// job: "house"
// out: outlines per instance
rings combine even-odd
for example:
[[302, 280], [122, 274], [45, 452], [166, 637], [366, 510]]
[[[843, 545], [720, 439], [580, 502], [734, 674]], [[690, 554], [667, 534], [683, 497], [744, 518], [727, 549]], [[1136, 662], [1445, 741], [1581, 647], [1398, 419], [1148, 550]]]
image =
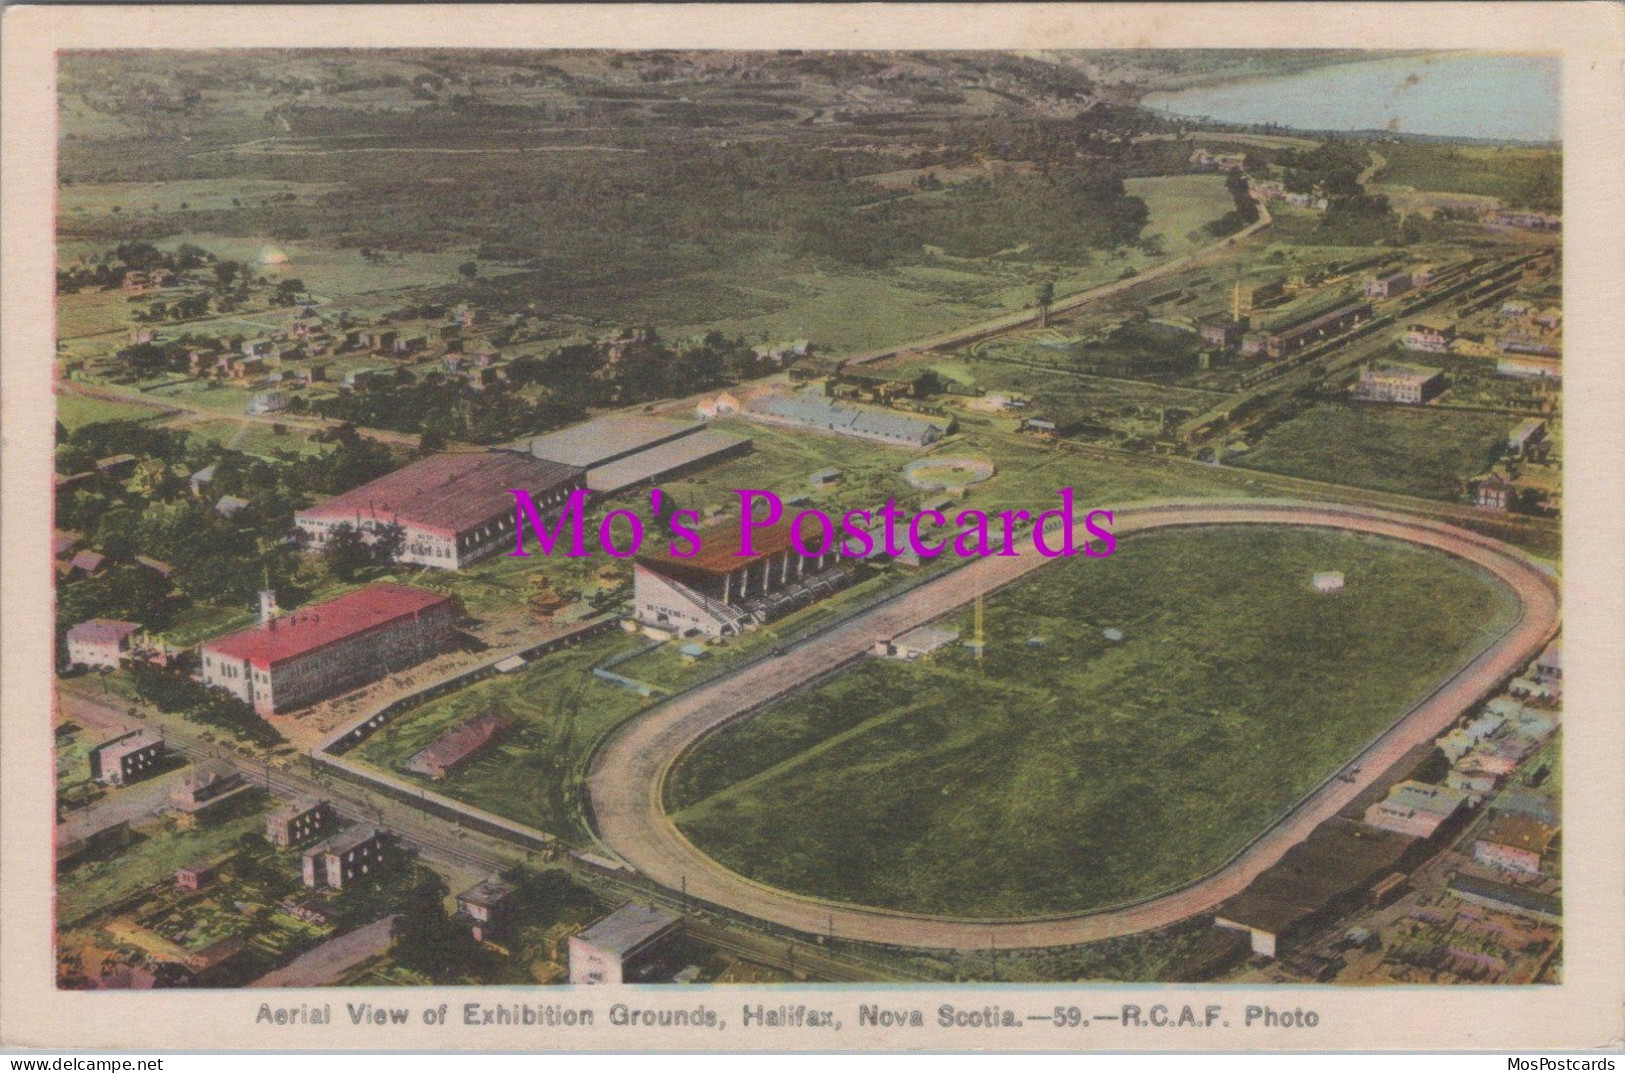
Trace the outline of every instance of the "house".
[[74, 625], [65, 633], [69, 664], [95, 668], [119, 669], [123, 660], [130, 652], [142, 629], [139, 623], [103, 618], [95, 618]]
[[1441, 370], [1416, 366], [1390, 366], [1378, 369], [1367, 364], [1353, 388], [1353, 397], [1364, 401], [1420, 405], [1438, 395], [1444, 389], [1444, 379]]
[[76, 553], [69, 561], [70, 571], [85, 576], [93, 576], [101, 571], [107, 563], [106, 557], [97, 552], [87, 549]]
[[218, 868], [213, 863], [198, 863], [177, 869], [175, 877], [175, 888], [181, 891], [194, 892], [211, 885], [218, 877]]
[[341, 889], [376, 876], [391, 863], [392, 838], [388, 833], [368, 825], [359, 825], [331, 837], [305, 851], [302, 857], [302, 878], [305, 886], [314, 889], [324, 888]]
[[188, 479], [192, 495], [201, 498], [208, 484], [214, 480], [217, 469], [217, 464], [211, 464], [191, 474]]
[[1409, 350], [1436, 353], [1449, 352], [1455, 339], [1454, 328], [1436, 328], [1423, 324], [1413, 324], [1408, 327], [1402, 344]]
[[241, 344], [240, 351], [245, 359], [264, 359], [270, 357], [275, 351], [275, 342], [265, 339], [257, 339], [255, 340], [246, 340]]
[[674, 917], [654, 909], [628, 904], [571, 938], [568, 945], [569, 981], [572, 985], [589, 985], [649, 982], [658, 975], [660, 946], [680, 928], [680, 922]]
[[1505, 512], [1510, 509], [1515, 486], [1509, 481], [1497, 474], [1491, 474], [1473, 480], [1470, 484], [1474, 505], [1481, 509], [1498, 512]]
[[1250, 318], [1245, 316], [1233, 317], [1225, 315], [1202, 319], [1198, 326], [1198, 334], [1205, 345], [1222, 350], [1231, 350], [1239, 347], [1244, 336], [1250, 326]]
[[443, 651], [454, 639], [462, 607], [454, 597], [397, 583], [379, 582], [279, 617], [263, 609], [260, 624], [207, 642], [200, 646], [202, 681], [224, 689], [248, 703], [262, 716], [292, 710], [414, 665]]
[[301, 799], [276, 810], [266, 818], [266, 839], [274, 845], [283, 848], [297, 846], [330, 831], [340, 821], [328, 801], [320, 799]]
[[194, 825], [217, 813], [227, 803], [248, 792], [252, 788], [237, 770], [223, 760], [195, 766], [171, 792], [171, 804], [178, 813], [187, 818], [188, 825]]
[[144, 555], [137, 554], [132, 560], [138, 565], [164, 580], [172, 580], [176, 569], [169, 563]]
[[117, 736], [92, 749], [88, 755], [92, 779], [107, 785], [124, 785], [154, 772], [164, 758], [166, 750], [164, 740], [149, 730], [133, 730]]
[[505, 935], [516, 888], [512, 885], [495, 878], [490, 878], [456, 895], [456, 916], [459, 921], [468, 925], [476, 941], [484, 942]]
[[830, 467], [816, 471], [809, 476], [809, 483], [814, 488], [822, 488], [839, 482], [843, 478], [840, 469]]
[[1474, 842], [1473, 857], [1480, 863], [1499, 870], [1529, 875], [1539, 875], [1543, 861], [1557, 840], [1560, 832], [1558, 827], [1526, 816], [1497, 813], [1484, 834]]

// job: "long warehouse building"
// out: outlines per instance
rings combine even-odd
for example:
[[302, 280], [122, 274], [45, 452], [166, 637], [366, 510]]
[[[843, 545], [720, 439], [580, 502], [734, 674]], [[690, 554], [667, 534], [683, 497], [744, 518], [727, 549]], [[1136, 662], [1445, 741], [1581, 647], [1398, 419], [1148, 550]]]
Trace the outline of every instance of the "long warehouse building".
[[585, 486], [585, 472], [579, 467], [544, 460], [514, 451], [445, 454], [424, 459], [296, 514], [295, 521], [310, 547], [321, 551], [336, 528], [345, 524], [369, 534], [392, 524], [403, 528], [406, 541], [395, 561], [454, 571], [503, 547], [513, 548], [517, 511], [512, 489], [524, 488], [544, 514], [562, 509], [572, 492]]

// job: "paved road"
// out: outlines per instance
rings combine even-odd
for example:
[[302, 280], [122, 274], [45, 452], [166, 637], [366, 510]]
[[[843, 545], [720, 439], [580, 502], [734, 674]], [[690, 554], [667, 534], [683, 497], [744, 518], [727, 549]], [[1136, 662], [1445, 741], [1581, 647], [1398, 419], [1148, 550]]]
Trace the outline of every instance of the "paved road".
[[1128, 906], [1071, 916], [993, 921], [930, 917], [830, 902], [768, 887], [730, 871], [686, 841], [662, 808], [662, 787], [672, 765], [706, 733], [860, 657], [876, 640], [938, 617], [983, 593], [1016, 580], [1046, 561], [1030, 549], [1016, 557], [984, 559], [927, 583], [793, 649], [783, 657], [754, 664], [654, 708], [622, 725], [596, 755], [587, 783], [596, 831], [606, 847], [649, 878], [670, 889], [685, 889], [688, 897], [801, 931], [901, 946], [946, 949], [1046, 947], [1090, 942], [1161, 927], [1210, 910], [1245, 887], [1413, 747], [1432, 738], [1531, 659], [1558, 631], [1558, 582], [1518, 550], [1488, 538], [1428, 519], [1372, 509], [1284, 501], [1254, 500], [1146, 506], [1118, 511], [1113, 531], [1122, 534], [1169, 526], [1261, 524], [1328, 527], [1390, 537], [1445, 551], [1489, 571], [1514, 590], [1523, 608], [1518, 621], [1447, 682], [1418, 703], [1344, 770], [1360, 772], [1351, 782], [1333, 777], [1219, 870], [1179, 890]]

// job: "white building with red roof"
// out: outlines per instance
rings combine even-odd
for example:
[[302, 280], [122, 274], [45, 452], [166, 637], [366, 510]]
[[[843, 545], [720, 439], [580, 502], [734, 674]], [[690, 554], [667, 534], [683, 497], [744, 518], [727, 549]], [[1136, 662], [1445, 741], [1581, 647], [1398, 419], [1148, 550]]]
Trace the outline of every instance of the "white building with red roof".
[[515, 540], [516, 502], [511, 490], [524, 488], [544, 515], [563, 509], [573, 491], [585, 487], [585, 470], [508, 450], [437, 455], [417, 462], [296, 514], [295, 522], [313, 549], [323, 549], [333, 530], [343, 524], [366, 533], [396, 524], [403, 528], [406, 540], [397, 562], [454, 570], [505, 546], [511, 549]]
[[261, 715], [290, 711], [342, 691], [358, 687], [425, 660], [445, 649], [452, 642], [462, 608], [453, 597], [401, 584], [379, 582], [325, 602], [308, 606], [203, 644], [200, 649], [203, 681], [226, 690], [248, 703]]

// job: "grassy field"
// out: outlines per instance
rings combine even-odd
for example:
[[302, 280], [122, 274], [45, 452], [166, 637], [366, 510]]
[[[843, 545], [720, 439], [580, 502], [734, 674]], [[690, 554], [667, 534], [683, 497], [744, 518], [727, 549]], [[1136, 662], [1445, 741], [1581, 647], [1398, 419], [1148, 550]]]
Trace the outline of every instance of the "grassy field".
[[[828, 897], [907, 910], [975, 915], [1012, 915], [1102, 906], [1152, 894], [1214, 868], [1361, 747], [1509, 621], [1512, 599], [1487, 579], [1438, 553], [1353, 536], [1292, 530], [1214, 529], [1149, 535], [1127, 541], [1110, 561], [1073, 560], [1036, 576], [988, 601], [985, 668], [964, 647], [952, 646], [917, 664], [872, 661], [716, 735], [676, 771], [668, 790], [678, 826], [705, 851], [751, 878]], [[1309, 575], [1323, 569], [1343, 570], [1350, 586], [1335, 597], [1313, 593]], [[1125, 632], [1120, 644], [1103, 638], [1107, 627]], [[952, 619], [969, 637], [970, 615]]]
[[[984, 321], [1031, 305], [1038, 280], [1052, 277], [1059, 298], [1109, 282], [1130, 268], [1139, 271], [1214, 241], [1201, 229], [1234, 207], [1219, 177], [1179, 175], [1128, 180], [1127, 192], [1145, 200], [1150, 214], [1143, 234], [1163, 236], [1164, 253], [1157, 257], [1132, 249], [1119, 258], [1097, 257], [1092, 264], [1080, 266], [1037, 266], [1018, 259], [952, 257], [936, 252], [924, 263], [876, 272], [810, 270], [785, 258], [764, 253], [745, 271], [734, 269], [710, 281], [692, 280], [701, 291], [727, 291], [729, 312], [690, 322], [684, 318], [674, 333], [715, 329], [753, 339], [813, 338], [827, 353], [839, 354], [896, 344]], [[715, 309], [715, 303], [693, 302], [681, 289], [666, 298], [681, 298], [688, 309]], [[671, 311], [651, 309], [657, 320]]]
[[1516, 420], [1508, 416], [1470, 412], [1322, 405], [1269, 431], [1255, 449], [1232, 460], [1231, 464], [1310, 479], [1443, 500], [1459, 500], [1466, 479], [1486, 471]]
[[57, 419], [71, 432], [93, 423], [117, 421], [142, 421], [160, 416], [164, 412], [158, 408], [131, 403], [125, 403], [71, 394], [59, 394], [56, 401]]
[[112, 857], [84, 862], [61, 876], [57, 888], [57, 919], [66, 925], [162, 880], [180, 867], [217, 856], [235, 843], [244, 833], [263, 830], [263, 809], [257, 808], [193, 830], [182, 830], [166, 819], [156, 820], [138, 829], [138, 840]]
[[399, 719], [365, 743], [355, 756], [391, 772], [451, 726], [490, 710], [515, 718], [517, 724], [504, 740], [452, 776], [424, 785], [477, 806], [530, 823], [567, 838], [583, 837], [576, 784], [596, 741], [643, 704], [643, 697], [590, 676], [589, 666], [640, 643], [636, 638], [616, 633], [538, 660], [522, 673], [490, 679], [433, 702]]

